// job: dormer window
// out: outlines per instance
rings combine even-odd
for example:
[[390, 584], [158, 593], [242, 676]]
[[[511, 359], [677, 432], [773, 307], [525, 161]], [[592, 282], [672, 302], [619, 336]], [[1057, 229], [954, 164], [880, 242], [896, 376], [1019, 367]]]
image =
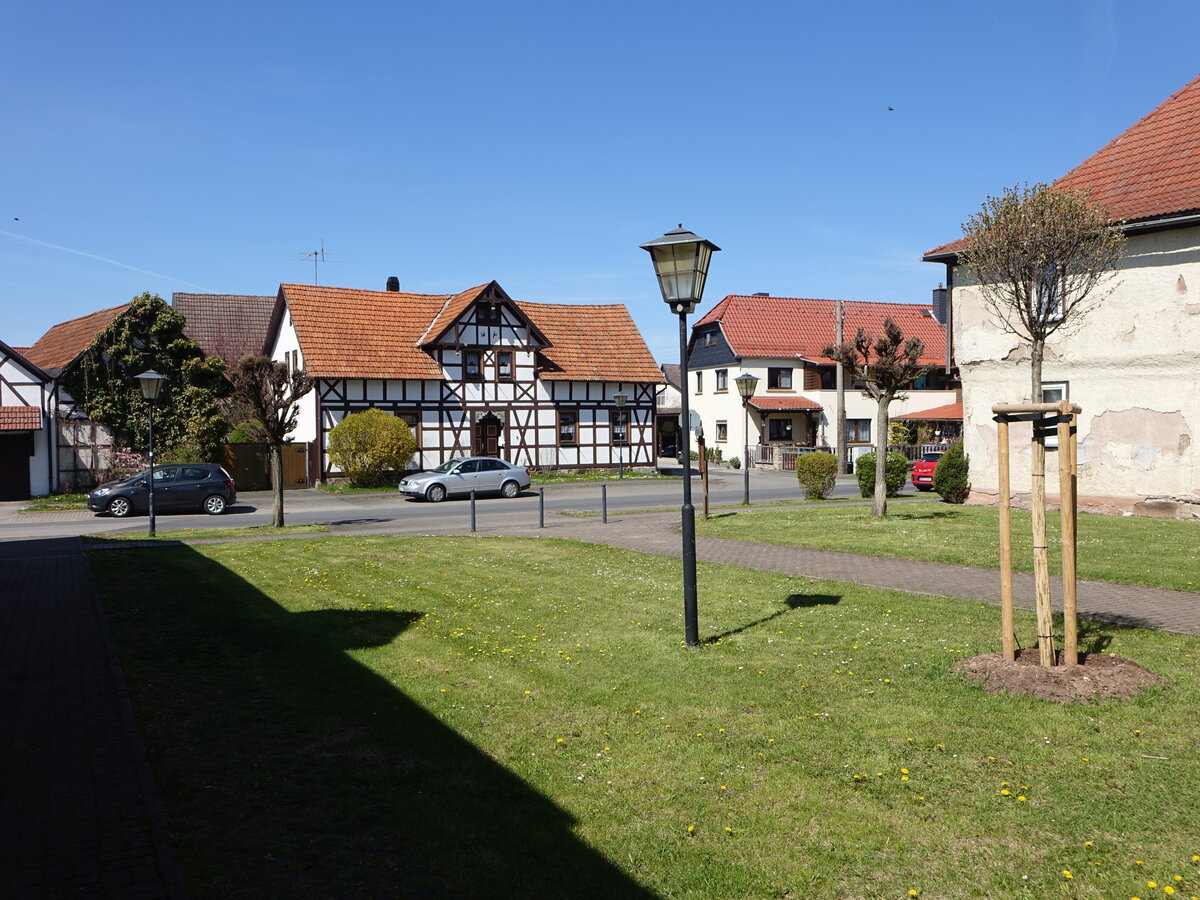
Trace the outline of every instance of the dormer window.
[[501, 315], [499, 306], [494, 304], [480, 304], [477, 308], [477, 320], [480, 325], [491, 326], [501, 325]]

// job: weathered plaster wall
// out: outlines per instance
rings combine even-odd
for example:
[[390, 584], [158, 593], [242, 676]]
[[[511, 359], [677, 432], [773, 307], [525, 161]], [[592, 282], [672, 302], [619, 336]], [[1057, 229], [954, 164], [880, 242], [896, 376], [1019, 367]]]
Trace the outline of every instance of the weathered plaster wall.
[[[1081, 504], [1132, 509], [1147, 498], [1164, 495], [1198, 501], [1180, 505], [1181, 514], [1200, 514], [1200, 473], [1196, 454], [1197, 432], [1200, 428], [1200, 227], [1131, 237], [1118, 276], [1110, 283], [1111, 293], [1069, 332], [1057, 334], [1047, 344], [1042, 383], [1066, 382], [1069, 399], [1082, 408], [1079, 435], [1079, 488]], [[963, 383], [966, 452], [970, 453], [972, 486], [984, 497], [997, 494], [996, 431], [991, 411], [993, 403], [1029, 400], [1031, 391], [1028, 347], [997, 328], [981, 301], [979, 289], [960, 267], [954, 274], [955, 345]], [[1028, 491], [1029, 427], [1012, 427], [1013, 490]]]

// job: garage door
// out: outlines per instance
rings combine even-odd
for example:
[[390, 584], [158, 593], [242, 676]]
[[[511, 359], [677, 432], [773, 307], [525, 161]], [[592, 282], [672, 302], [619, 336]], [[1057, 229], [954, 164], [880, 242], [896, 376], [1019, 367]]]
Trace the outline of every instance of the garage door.
[[13, 435], [0, 435], [0, 500], [23, 500], [30, 498], [30, 482], [29, 475], [32, 446], [32, 435], [25, 433]]

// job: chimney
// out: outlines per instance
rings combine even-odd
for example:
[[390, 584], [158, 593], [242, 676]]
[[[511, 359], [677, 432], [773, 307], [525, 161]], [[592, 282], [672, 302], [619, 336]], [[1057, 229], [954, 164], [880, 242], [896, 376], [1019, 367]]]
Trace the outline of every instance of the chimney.
[[386, 283], [386, 291], [391, 292], [399, 292], [400, 288], [399, 278], [396, 276], [388, 276]]
[[932, 311], [933, 317], [939, 325], [946, 326], [948, 319], [948, 290], [939, 283], [938, 287], [932, 291]]

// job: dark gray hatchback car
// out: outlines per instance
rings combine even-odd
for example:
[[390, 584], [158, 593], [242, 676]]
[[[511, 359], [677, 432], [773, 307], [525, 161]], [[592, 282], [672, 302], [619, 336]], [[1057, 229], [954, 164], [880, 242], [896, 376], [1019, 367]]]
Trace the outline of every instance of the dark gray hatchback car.
[[[154, 466], [155, 513], [179, 510], [201, 510], [212, 515], [221, 514], [237, 500], [234, 480], [221, 466], [213, 464], [183, 463]], [[89, 493], [87, 504], [90, 510], [107, 513], [118, 518], [149, 511], [148, 469], [122, 481], [112, 482], [99, 486]]]

